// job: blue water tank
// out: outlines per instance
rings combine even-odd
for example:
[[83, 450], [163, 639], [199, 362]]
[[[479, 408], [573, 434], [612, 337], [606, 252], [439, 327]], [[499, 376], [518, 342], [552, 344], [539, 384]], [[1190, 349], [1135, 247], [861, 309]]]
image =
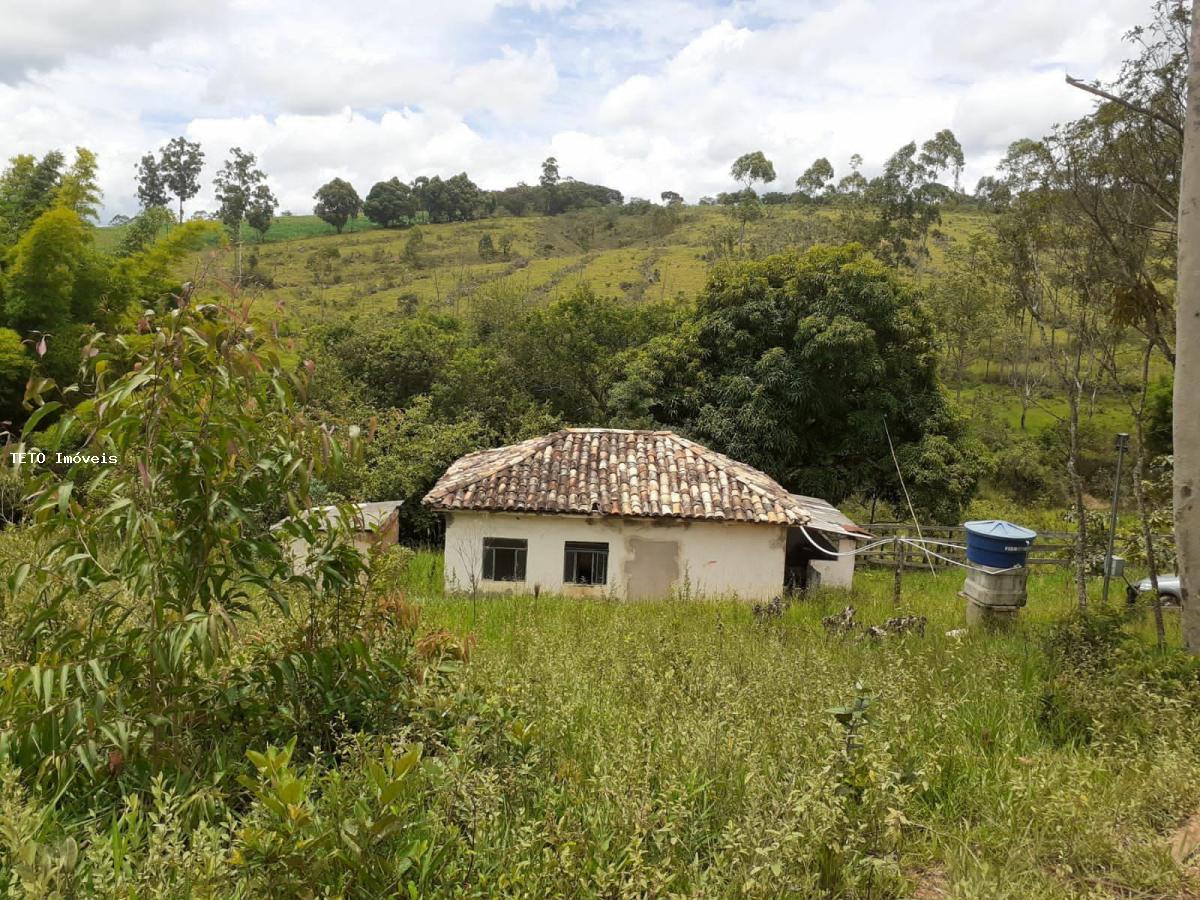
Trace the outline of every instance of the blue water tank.
[[1024, 565], [1030, 548], [1037, 536], [1036, 532], [1003, 520], [984, 520], [965, 523], [968, 560], [978, 565], [1004, 569]]

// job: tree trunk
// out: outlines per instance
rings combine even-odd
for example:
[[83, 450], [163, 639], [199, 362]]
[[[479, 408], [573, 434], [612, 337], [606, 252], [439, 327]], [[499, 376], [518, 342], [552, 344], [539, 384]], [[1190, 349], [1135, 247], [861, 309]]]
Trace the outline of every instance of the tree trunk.
[[1191, 28], [1188, 99], [1187, 103], [1178, 226], [1178, 265], [1175, 386], [1174, 391], [1174, 499], [1177, 549], [1182, 588], [1182, 621], [1185, 645], [1192, 654], [1200, 654], [1200, 602], [1190, 602], [1191, 587], [1200, 584], [1200, 406], [1200, 393], [1195, 389], [1200, 380], [1200, 16], [1193, 12]]
[[1083, 611], [1088, 608], [1088, 582], [1087, 559], [1088, 533], [1087, 510], [1084, 501], [1084, 487], [1078, 464], [1080, 454], [1079, 417], [1082, 388], [1079, 377], [1082, 350], [1076, 350], [1073, 373], [1074, 382], [1068, 389], [1069, 416], [1069, 440], [1067, 465], [1077, 523], [1077, 534], [1074, 564], [1078, 607]]
[[[1136, 441], [1132, 475], [1135, 499], [1141, 527], [1149, 578], [1153, 594], [1153, 608], [1157, 645], [1160, 650], [1165, 649], [1166, 637], [1161, 598], [1159, 593], [1157, 560], [1155, 554], [1153, 530], [1145, 495], [1144, 476], [1146, 455], [1145, 436], [1145, 419], [1150, 371], [1150, 361], [1155, 345], [1151, 338], [1147, 343], [1143, 355], [1141, 377], [1141, 388], [1138, 406], [1134, 409], [1135, 437]], [[1117, 371], [1114, 363], [1114, 376]]]

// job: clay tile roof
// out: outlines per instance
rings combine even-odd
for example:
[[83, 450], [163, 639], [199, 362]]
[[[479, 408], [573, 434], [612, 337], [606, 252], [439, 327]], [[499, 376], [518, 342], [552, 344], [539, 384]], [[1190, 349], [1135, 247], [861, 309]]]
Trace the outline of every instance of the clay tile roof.
[[424, 499], [424, 505], [439, 511], [472, 510], [590, 514], [806, 525], [812, 517], [802, 504], [766, 474], [669, 431], [570, 428], [520, 443], [470, 454], [454, 462]]

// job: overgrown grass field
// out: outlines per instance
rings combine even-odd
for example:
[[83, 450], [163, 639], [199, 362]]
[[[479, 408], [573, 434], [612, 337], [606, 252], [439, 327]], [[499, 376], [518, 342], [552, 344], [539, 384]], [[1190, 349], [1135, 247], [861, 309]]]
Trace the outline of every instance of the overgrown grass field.
[[[145, 787], [114, 773], [72, 803], [46, 795], [7, 768], [0, 783], [0, 883], [17, 895], [173, 896], [754, 897], [1180, 897], [1198, 890], [1200, 880], [1171, 860], [1167, 837], [1200, 806], [1200, 672], [1180, 651], [1155, 651], [1148, 611], [1073, 617], [1066, 571], [1031, 576], [1030, 603], [1016, 628], [1002, 633], [964, 632], [958, 574], [908, 573], [896, 608], [890, 571], [860, 569], [853, 592], [824, 592], [793, 602], [779, 616], [759, 615], [745, 602], [680, 598], [634, 603], [539, 597], [443, 597], [440, 554], [425, 551], [409, 558], [381, 603], [395, 614], [361, 633], [368, 646], [411, 646], [412, 667], [384, 703], [355, 699], [373, 684], [353, 665], [326, 687], [319, 672], [279, 686], [277, 720], [265, 733], [230, 730], [212, 749]], [[247, 651], [288, 641], [290, 620], [275, 610], [241, 630]], [[864, 629], [901, 613], [927, 617], [924, 634], [870, 638]], [[846, 634], [827, 634], [821, 620], [850, 604], [861, 626]], [[1175, 614], [1168, 613], [1169, 645], [1181, 643]], [[294, 729], [302, 738], [287, 750], [282, 737]]]
[[[1009, 634], [946, 635], [963, 624], [959, 576], [911, 574], [905, 578], [902, 611], [928, 617], [926, 635], [877, 640], [826, 636], [820, 619], [852, 602], [864, 624], [878, 624], [894, 614], [891, 573], [861, 571], [853, 596], [833, 592], [795, 603], [778, 620], [757, 621], [749, 606], [734, 602], [589, 603], [555, 598], [436, 599], [424, 606], [428, 620], [479, 635], [470, 678], [481, 690], [505, 697], [531, 728], [528, 780], [479, 811], [470, 841], [482, 875], [498, 888], [513, 879], [543, 895], [868, 896], [1047, 897], [1093, 895], [1180, 896], [1188, 884], [1167, 853], [1164, 836], [1200, 803], [1196, 676], [1145, 683], [1063, 667], [1088, 642], [1077, 635], [1048, 657], [1044, 647], [1050, 623], [1069, 612], [1070, 588], [1062, 575], [1035, 576], [1022, 624]], [[860, 697], [870, 700], [857, 751], [846, 752], [847, 729], [831, 711]], [[1151, 633], [1140, 619], [1130, 626], [1138, 636], [1123, 653], [1143, 659]]]

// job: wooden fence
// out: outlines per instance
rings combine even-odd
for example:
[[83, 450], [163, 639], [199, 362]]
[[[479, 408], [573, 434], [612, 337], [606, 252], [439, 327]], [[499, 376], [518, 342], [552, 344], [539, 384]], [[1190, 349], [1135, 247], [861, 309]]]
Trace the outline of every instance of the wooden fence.
[[[915, 547], [892, 542], [869, 550], [857, 557], [860, 563], [896, 568], [898, 553], [903, 555], [902, 565], [906, 569], [927, 569], [931, 563], [937, 568], [950, 568], [952, 563], [924, 553]], [[1076, 540], [1075, 532], [1052, 531], [1039, 533], [1026, 564], [1030, 566], [1070, 566]], [[965, 546], [966, 532], [963, 526], [921, 526], [920, 533], [932, 552], [962, 563], [966, 562]], [[879, 539], [898, 536], [917, 539], [917, 529], [912, 524], [874, 523], [864, 527]]]

